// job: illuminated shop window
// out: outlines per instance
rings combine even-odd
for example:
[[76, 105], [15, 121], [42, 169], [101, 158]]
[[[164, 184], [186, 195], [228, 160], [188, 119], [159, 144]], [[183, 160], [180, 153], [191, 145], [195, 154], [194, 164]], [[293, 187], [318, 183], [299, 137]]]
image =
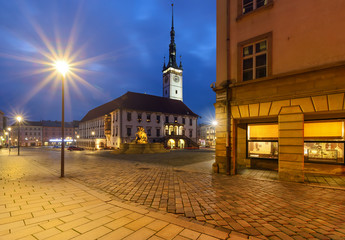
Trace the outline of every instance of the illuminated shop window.
[[308, 162], [314, 162], [333, 163], [344, 164], [344, 142], [305, 142], [304, 145], [304, 151], [305, 161]]

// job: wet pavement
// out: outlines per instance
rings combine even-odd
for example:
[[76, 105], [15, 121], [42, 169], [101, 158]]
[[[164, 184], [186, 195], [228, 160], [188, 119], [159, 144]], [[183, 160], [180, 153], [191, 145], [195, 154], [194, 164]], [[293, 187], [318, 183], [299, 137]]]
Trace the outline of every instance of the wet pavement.
[[[206, 226], [213, 227], [226, 232], [236, 231], [245, 238], [251, 236], [261, 239], [345, 239], [345, 188], [340, 184], [335, 188], [330, 188], [327, 184], [316, 186], [304, 184], [275, 181], [272, 173], [264, 173], [256, 172], [257, 177], [249, 176], [255, 172], [248, 172], [243, 175], [229, 176], [210, 173], [214, 157], [214, 151], [178, 151], [170, 153], [137, 155], [111, 155], [107, 152], [66, 152], [66, 178], [76, 181], [91, 188], [105, 192], [114, 200], [126, 201], [140, 204], [148, 208], [171, 213], [186, 219], [196, 220]], [[24, 152], [26, 158], [50, 169], [58, 174], [60, 170], [60, 153], [56, 151], [36, 149]]]

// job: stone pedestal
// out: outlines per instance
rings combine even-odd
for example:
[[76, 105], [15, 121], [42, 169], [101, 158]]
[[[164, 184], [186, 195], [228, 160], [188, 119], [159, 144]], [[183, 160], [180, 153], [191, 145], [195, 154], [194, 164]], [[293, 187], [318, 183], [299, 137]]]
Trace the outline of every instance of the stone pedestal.
[[279, 178], [281, 180], [297, 182], [304, 182], [304, 114], [299, 106], [289, 106], [285, 107], [282, 107], [278, 117], [279, 137], [279, 160], [278, 164]]
[[165, 149], [163, 144], [159, 143], [148, 143], [144, 144], [130, 143], [120, 144], [120, 149], [116, 150], [111, 153], [116, 154], [137, 154], [156, 153], [161, 153], [168, 152], [170, 151]]

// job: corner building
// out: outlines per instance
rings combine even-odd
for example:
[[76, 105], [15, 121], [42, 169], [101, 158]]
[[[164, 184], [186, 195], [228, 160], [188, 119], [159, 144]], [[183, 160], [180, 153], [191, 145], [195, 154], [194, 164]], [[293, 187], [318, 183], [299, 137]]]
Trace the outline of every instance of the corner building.
[[309, 172], [327, 174], [345, 174], [344, 155], [344, 125], [345, 111], [344, 104], [345, 82], [345, 35], [342, 29], [345, 22], [343, 11], [345, 4], [343, 0], [322, 1], [308, 0], [292, 0], [288, 1], [270, 0], [217, 0], [217, 82], [212, 86], [216, 94], [215, 111], [219, 124], [216, 129], [217, 141], [215, 162], [213, 168], [215, 172], [234, 174], [239, 170], [245, 168], [254, 168], [278, 170], [280, 180], [304, 182], [304, 173]]

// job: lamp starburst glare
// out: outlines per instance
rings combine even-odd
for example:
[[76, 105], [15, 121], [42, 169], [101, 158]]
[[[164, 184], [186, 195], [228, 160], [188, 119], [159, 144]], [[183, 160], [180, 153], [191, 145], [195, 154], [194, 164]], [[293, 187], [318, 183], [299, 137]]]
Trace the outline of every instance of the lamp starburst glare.
[[69, 71], [69, 65], [66, 61], [62, 60], [57, 61], [55, 63], [55, 67], [59, 73], [60, 72], [65, 78], [66, 73]]

